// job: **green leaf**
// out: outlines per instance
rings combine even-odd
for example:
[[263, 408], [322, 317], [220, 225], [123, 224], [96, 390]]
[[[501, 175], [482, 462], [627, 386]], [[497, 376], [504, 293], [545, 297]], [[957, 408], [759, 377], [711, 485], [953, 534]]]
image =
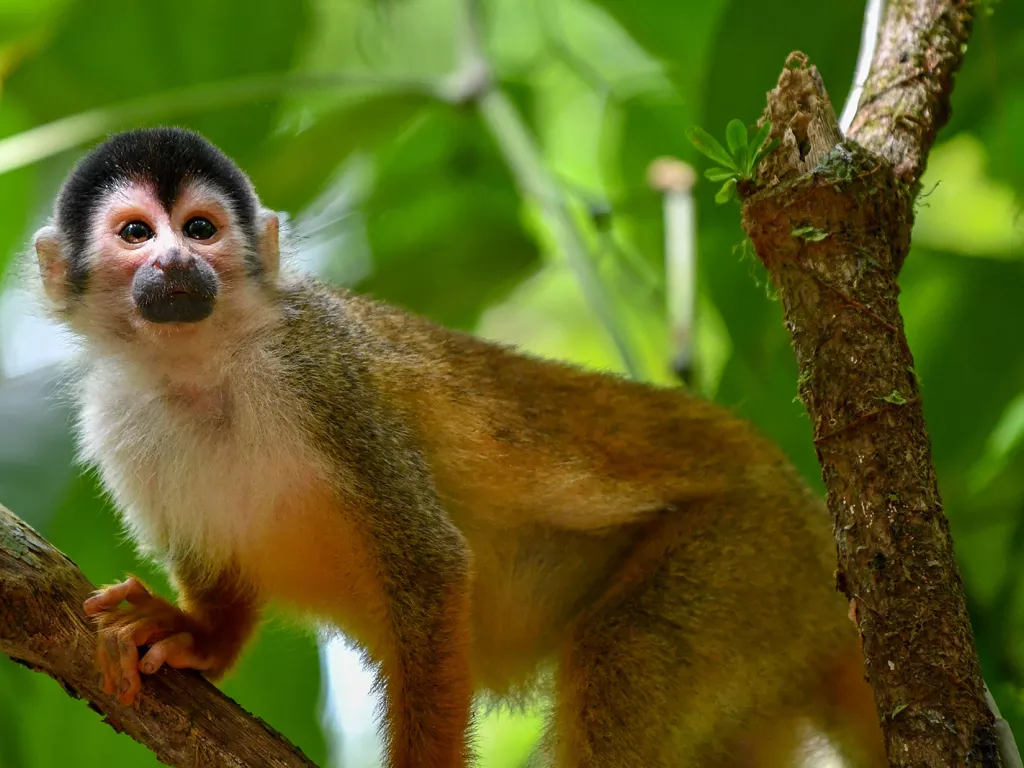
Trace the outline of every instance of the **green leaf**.
[[741, 120], [737, 119], [733, 119], [728, 124], [726, 130], [726, 135], [728, 147], [731, 154], [736, 157], [747, 148], [747, 128]]
[[770, 133], [772, 125], [770, 121], [766, 121], [757, 131], [754, 135], [749, 144], [750, 149], [755, 156], [760, 153]]
[[759, 151], [755, 153], [750, 157], [749, 162], [744, 175], [745, 178], [753, 178], [757, 169], [764, 157], [772, 151], [780, 143], [773, 139]]
[[740, 170], [734, 160], [722, 145], [709, 133], [698, 126], [691, 126], [686, 133], [688, 139], [696, 149], [723, 166], [738, 171]]
[[765, 156], [774, 150], [780, 143], [778, 139], [772, 139], [760, 149], [757, 154], [756, 161], [754, 165], [756, 167], [757, 163]]
[[735, 196], [737, 180], [734, 178], [727, 181], [719, 190], [716, 194], [715, 199], [716, 203], [722, 204], [728, 202]]
[[894, 390], [880, 399], [884, 401], [896, 405], [905, 405], [908, 401], [904, 395], [897, 390]]
[[713, 182], [725, 181], [731, 178], [736, 177], [737, 173], [736, 171], [718, 167], [713, 167], [703, 172], [706, 178]]
[[771, 125], [770, 121], [766, 121], [764, 125], [756, 132], [749, 146], [749, 154], [748, 163], [745, 169], [747, 178], [752, 178], [763, 157], [777, 145], [777, 140], [771, 140], [766, 144], [771, 129]]
[[746, 177], [750, 175], [748, 170], [748, 160], [753, 152], [747, 147], [747, 129], [744, 123], [738, 119], [733, 119], [727, 125], [726, 134], [728, 146], [736, 165], [742, 172], [742, 176]]
[[793, 229], [791, 234], [795, 237], [812, 242], [819, 242], [827, 238], [829, 234], [827, 231], [819, 230], [812, 227], [808, 226]]

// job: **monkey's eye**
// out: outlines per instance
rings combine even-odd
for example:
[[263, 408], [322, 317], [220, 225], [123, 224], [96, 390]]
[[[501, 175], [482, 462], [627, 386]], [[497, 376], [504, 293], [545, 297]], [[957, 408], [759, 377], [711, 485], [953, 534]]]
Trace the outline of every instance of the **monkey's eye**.
[[191, 239], [200, 240], [206, 240], [211, 238], [216, 233], [217, 229], [208, 219], [201, 217], [194, 217], [186, 222], [183, 228], [184, 234]]
[[148, 225], [140, 221], [134, 221], [125, 225], [117, 235], [126, 242], [134, 244], [143, 242], [153, 237], [153, 231]]

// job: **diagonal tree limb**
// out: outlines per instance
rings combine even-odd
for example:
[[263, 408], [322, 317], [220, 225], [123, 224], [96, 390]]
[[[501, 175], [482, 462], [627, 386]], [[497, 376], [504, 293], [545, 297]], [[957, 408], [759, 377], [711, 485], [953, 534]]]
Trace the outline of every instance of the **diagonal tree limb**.
[[850, 613], [860, 633], [866, 665], [882, 724], [888, 758], [892, 766], [1000, 766], [996, 732], [986, 696], [949, 529], [940, 498], [916, 375], [899, 308], [897, 278], [910, 247], [914, 199], [930, 148], [949, 115], [949, 98], [971, 26], [974, 2], [963, 0], [890, 0], [865, 91], [847, 141], [843, 140], [820, 76], [801, 54], [791, 56], [764, 113], [780, 146], [763, 162], [755, 184], [744, 190], [743, 225], [779, 291], [800, 370], [799, 392], [811, 418], [837, 544], [837, 585], [850, 602]]
[[196, 673], [168, 669], [144, 678], [143, 689], [133, 707], [120, 706], [115, 697], [104, 694], [94, 664], [95, 635], [81, 612], [82, 602], [94, 588], [75, 564], [0, 504], [0, 650], [15, 661], [54, 677], [70, 696], [83, 698], [117, 731], [126, 733], [153, 751], [157, 758], [170, 766], [214, 768], [309, 768], [315, 764], [263, 721], [248, 713]]

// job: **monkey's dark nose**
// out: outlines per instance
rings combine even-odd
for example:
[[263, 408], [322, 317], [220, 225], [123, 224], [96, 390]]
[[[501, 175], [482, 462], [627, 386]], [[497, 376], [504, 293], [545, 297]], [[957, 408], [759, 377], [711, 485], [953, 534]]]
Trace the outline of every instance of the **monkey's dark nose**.
[[190, 253], [183, 255], [180, 250], [173, 249], [158, 255], [154, 262], [154, 267], [163, 274], [166, 279], [171, 282], [184, 282], [188, 280], [190, 271], [196, 267], [196, 256]]
[[189, 252], [183, 252], [177, 249], [169, 249], [138, 269], [133, 279], [132, 288], [133, 299], [141, 315], [150, 322], [163, 323], [184, 323], [199, 322], [211, 314], [219, 286], [216, 273], [206, 261]]

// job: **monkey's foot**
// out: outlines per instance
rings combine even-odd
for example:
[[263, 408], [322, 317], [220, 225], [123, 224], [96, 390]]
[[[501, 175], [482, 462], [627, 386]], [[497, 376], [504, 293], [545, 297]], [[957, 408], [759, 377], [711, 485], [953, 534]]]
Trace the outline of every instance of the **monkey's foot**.
[[[108, 694], [117, 693], [120, 703], [127, 706], [132, 704], [141, 688], [140, 673], [153, 674], [165, 663], [173, 667], [209, 670], [217, 666], [217, 660], [202, 650], [207, 632], [195, 619], [160, 597], [152, 595], [142, 583], [132, 575], [126, 581], [100, 590], [84, 602], [84, 612], [98, 625], [97, 665], [103, 675], [103, 691]], [[138, 646], [151, 646], [139, 662]]]

